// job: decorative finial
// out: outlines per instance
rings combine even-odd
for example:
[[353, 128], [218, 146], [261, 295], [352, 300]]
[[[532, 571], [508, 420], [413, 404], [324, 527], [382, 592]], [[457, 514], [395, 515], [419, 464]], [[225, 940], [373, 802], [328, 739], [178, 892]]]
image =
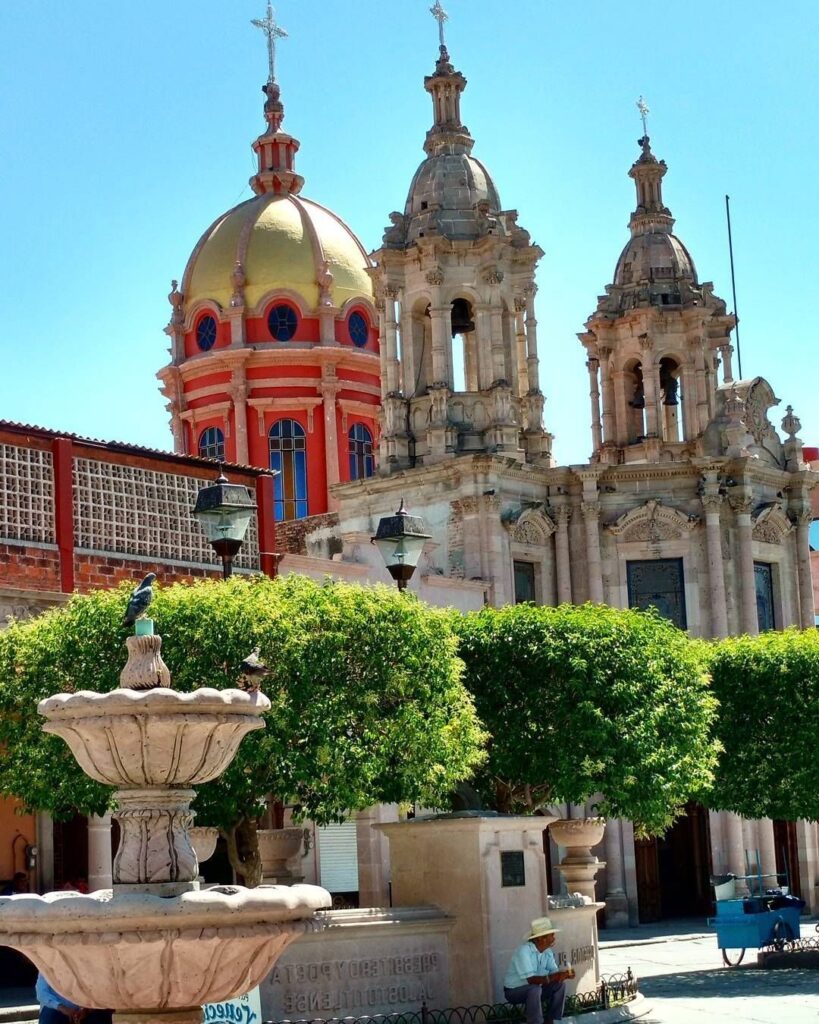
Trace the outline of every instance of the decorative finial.
[[792, 406], [788, 405], [786, 409], [786, 415], [783, 419], [781, 424], [782, 428], [788, 435], [788, 441], [796, 440], [796, 435], [801, 428], [801, 422], [798, 417], [794, 415]]
[[268, 0], [266, 17], [262, 19], [252, 19], [251, 24], [264, 32], [267, 38], [269, 66], [268, 86], [275, 83], [275, 71], [276, 39], [288, 38], [288, 33], [276, 23], [275, 10], [269, 0]]
[[444, 28], [445, 22], [449, 20], [448, 14], [441, 4], [440, 0], [436, 0], [434, 6], [430, 8], [430, 12], [438, 23], [439, 29], [439, 42], [442, 53], [446, 51], [445, 33]]
[[636, 105], [641, 117], [643, 129], [643, 137], [647, 138], [648, 135], [647, 130], [647, 118], [650, 113], [650, 110], [642, 94], [637, 100]]

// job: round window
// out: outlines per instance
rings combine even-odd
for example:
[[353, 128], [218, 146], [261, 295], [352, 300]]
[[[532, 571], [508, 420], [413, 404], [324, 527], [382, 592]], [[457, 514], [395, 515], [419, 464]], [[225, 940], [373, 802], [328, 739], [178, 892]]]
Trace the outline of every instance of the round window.
[[287, 341], [292, 339], [296, 332], [298, 324], [297, 313], [289, 305], [277, 305], [272, 308], [268, 316], [268, 326], [273, 339], [281, 341]]
[[369, 335], [369, 327], [366, 319], [361, 313], [353, 312], [350, 316], [348, 322], [348, 330], [351, 341], [358, 347], [364, 347], [367, 343]]
[[211, 349], [216, 342], [217, 334], [217, 324], [215, 318], [210, 315], [206, 315], [199, 320], [196, 330], [196, 339], [199, 349], [203, 351], [207, 351]]

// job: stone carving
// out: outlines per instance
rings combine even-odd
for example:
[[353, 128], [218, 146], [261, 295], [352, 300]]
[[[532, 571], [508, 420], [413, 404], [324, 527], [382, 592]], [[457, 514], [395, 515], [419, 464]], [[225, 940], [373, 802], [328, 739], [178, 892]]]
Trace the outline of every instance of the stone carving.
[[511, 533], [512, 542], [533, 546], [543, 546], [547, 541], [548, 537], [556, 531], [556, 526], [554, 522], [541, 506], [514, 512], [504, 519], [504, 524]]
[[391, 226], [386, 228], [383, 235], [383, 243], [388, 246], [399, 246], [404, 244], [406, 240], [407, 222], [405, 215], [397, 211], [393, 211], [389, 215]]
[[778, 503], [772, 503], [762, 508], [752, 517], [753, 529], [753, 539], [774, 544], [778, 544], [795, 528], [782, 508]]
[[783, 430], [788, 436], [788, 441], [796, 440], [796, 436], [801, 428], [801, 422], [798, 417], [794, 415], [792, 405], [786, 406], [786, 415], [783, 419], [781, 425]]
[[492, 286], [501, 284], [504, 278], [504, 272], [494, 265], [483, 269], [482, 274], [482, 278], [485, 283]]
[[623, 514], [614, 523], [607, 526], [608, 532], [627, 541], [651, 541], [679, 539], [695, 528], [699, 521], [697, 516], [687, 515], [675, 509], [663, 506], [659, 501], [651, 499], [642, 505]]
[[434, 268], [426, 273], [425, 278], [428, 284], [432, 286], [439, 286], [443, 284], [445, 279], [445, 275], [440, 268]]
[[316, 278], [320, 293], [319, 296], [319, 305], [324, 306], [333, 306], [332, 288], [334, 281], [334, 277], [330, 270], [331, 263], [326, 260], [321, 260], [317, 268]]
[[128, 660], [120, 675], [120, 689], [145, 690], [161, 687], [170, 688], [170, 673], [161, 656], [161, 637], [157, 635], [136, 635], [127, 637], [126, 642], [129, 654]]
[[259, 850], [262, 862], [263, 879], [280, 883], [289, 883], [296, 880], [301, 880], [302, 875], [298, 878], [288, 869], [288, 862], [299, 853], [305, 840], [305, 830], [297, 827], [258, 830]]
[[232, 274], [233, 292], [230, 301], [231, 308], [239, 308], [245, 305], [245, 297], [244, 290], [246, 282], [246, 276], [242, 261], [236, 260]]
[[171, 324], [176, 325], [181, 325], [184, 321], [184, 297], [178, 289], [178, 280], [171, 280], [172, 289], [167, 298], [172, 306]]

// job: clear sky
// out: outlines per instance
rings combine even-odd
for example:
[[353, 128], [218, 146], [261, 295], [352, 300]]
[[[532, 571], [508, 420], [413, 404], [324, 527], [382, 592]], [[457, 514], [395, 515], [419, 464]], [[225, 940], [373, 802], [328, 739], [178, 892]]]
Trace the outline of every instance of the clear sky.
[[[547, 397], [546, 418], [560, 463], [586, 461], [591, 447], [586, 358], [576, 337], [613, 272], [635, 196], [626, 172], [638, 153], [640, 93], [648, 100], [653, 150], [670, 165], [663, 193], [700, 273], [732, 307], [723, 196], [731, 194], [743, 373], [768, 377], [783, 405], [771, 413], [777, 426], [788, 402], [802, 419], [805, 444], [819, 444], [819, 404], [815, 399], [819, 144], [817, 140], [819, 4], [814, 0], [716, 0], [707, 6], [602, 0], [449, 0], [448, 44], [453, 61], [469, 80], [461, 110], [508, 209], [513, 207], [546, 255], [540, 263], [538, 309], [542, 387]], [[1, 341], [0, 418], [164, 448], [172, 447], [166, 414], [154, 374], [167, 360], [168, 291], [201, 233], [220, 213], [250, 195], [251, 141], [263, 129], [261, 88], [267, 71], [264, 37], [248, 21], [264, 15], [264, 0], [21, 0], [0, 0], [0, 268], [6, 301]], [[278, 76], [286, 106], [286, 128], [303, 142], [297, 167], [306, 178], [304, 193], [343, 216], [370, 250], [378, 246], [390, 211], [402, 208], [432, 114], [422, 78], [433, 70], [438, 39], [428, 0], [279, 0], [278, 17], [291, 36], [279, 46]]]

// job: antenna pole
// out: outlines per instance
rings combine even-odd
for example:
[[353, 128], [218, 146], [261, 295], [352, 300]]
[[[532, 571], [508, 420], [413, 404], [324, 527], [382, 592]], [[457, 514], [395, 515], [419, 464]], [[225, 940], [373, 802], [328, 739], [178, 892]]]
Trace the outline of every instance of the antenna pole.
[[742, 369], [739, 326], [739, 318], [737, 306], [735, 277], [730, 208], [730, 198], [726, 193], [725, 200], [729, 248], [732, 289], [734, 310], [734, 314], [736, 318], [736, 347], [739, 379], [742, 379]]

